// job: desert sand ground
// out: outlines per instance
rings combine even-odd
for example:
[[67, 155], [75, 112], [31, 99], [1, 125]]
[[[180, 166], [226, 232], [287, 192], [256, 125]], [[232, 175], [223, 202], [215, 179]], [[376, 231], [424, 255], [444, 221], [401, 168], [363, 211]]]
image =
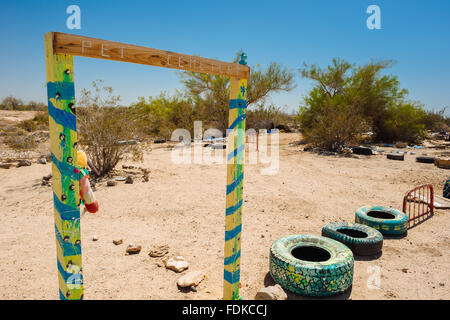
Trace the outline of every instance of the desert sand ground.
[[[144, 162], [134, 164], [151, 169], [148, 183], [136, 178], [134, 184], [119, 183], [114, 187], [107, 187], [105, 182], [97, 184], [96, 195], [102, 207], [97, 214], [86, 213], [82, 218], [82, 241], [85, 299], [221, 299], [222, 293], [226, 165], [176, 165], [171, 162], [171, 152], [167, 144], [153, 145], [153, 150], [144, 156]], [[261, 175], [260, 171], [265, 165], [247, 165], [245, 170], [243, 227], [241, 269], [242, 296], [246, 299], [253, 299], [258, 289], [274, 283], [269, 274], [269, 249], [272, 242], [282, 236], [304, 233], [319, 234], [326, 223], [336, 221], [354, 221], [355, 208], [370, 204], [390, 206], [401, 210], [403, 196], [406, 191], [420, 184], [432, 183], [439, 196], [450, 172], [428, 164], [415, 163], [413, 155], [407, 155], [404, 162], [387, 160], [385, 155], [353, 158], [320, 155], [301, 151], [304, 147], [288, 147], [289, 142], [299, 140], [298, 134], [281, 134], [280, 167], [277, 175]], [[51, 172], [51, 164], [33, 164], [32, 166], [0, 170], [0, 299], [58, 299], [58, 292], [52, 194], [51, 187], [41, 185], [41, 178]], [[382, 255], [375, 259], [355, 258], [353, 290], [336, 299], [450, 299], [450, 211], [438, 210], [432, 218], [409, 230], [407, 237], [399, 239], [385, 239]], [[157, 265], [161, 258], [150, 258], [147, 253], [152, 245], [169, 244], [171, 256], [177, 254], [184, 256], [190, 264], [189, 270], [204, 270], [208, 277], [199, 286], [197, 292], [181, 292], [175, 284], [180, 275]], [[381, 281], [379, 290], [368, 287], [371, 266], [381, 267]], [[128, 243], [140, 244], [143, 248], [139, 255], [124, 255]], [[111, 241], [120, 238], [125, 241], [117, 247]], [[303, 298], [289, 293], [290, 300]], [[92, 241], [93, 234], [100, 236], [98, 241]], [[417, 154], [431, 152], [420, 149]]]

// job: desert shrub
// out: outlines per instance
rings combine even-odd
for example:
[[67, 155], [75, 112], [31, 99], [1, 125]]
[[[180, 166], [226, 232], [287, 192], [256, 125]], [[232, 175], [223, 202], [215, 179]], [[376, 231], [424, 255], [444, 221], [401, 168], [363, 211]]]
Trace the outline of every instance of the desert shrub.
[[421, 107], [410, 104], [400, 103], [402, 104], [391, 106], [389, 109], [389, 116], [385, 123], [385, 135], [390, 138], [391, 141], [399, 141], [418, 142], [425, 137], [425, 126], [423, 123], [423, 118], [425, 113]]
[[289, 116], [278, 107], [272, 105], [266, 106], [260, 103], [256, 108], [252, 109], [247, 109], [246, 127], [254, 129], [258, 131], [260, 129], [272, 129], [276, 127], [281, 124], [285, 123], [289, 121]]
[[48, 112], [39, 112], [34, 116], [33, 121], [35, 121], [38, 125], [45, 124], [43, 125], [48, 125]]
[[[316, 84], [305, 98], [300, 110], [299, 123], [303, 132], [312, 139], [311, 131], [315, 132], [316, 139], [313, 139], [316, 144], [331, 146], [338, 144], [348, 144], [366, 130], [372, 131], [374, 140], [389, 142], [399, 140], [410, 142], [417, 142], [424, 134], [423, 118], [424, 114], [421, 105], [406, 100], [407, 90], [400, 88], [400, 84], [396, 76], [382, 74], [381, 72], [392, 65], [392, 61], [372, 62], [363, 66], [355, 66], [341, 59], [333, 59], [332, 63], [326, 70], [314, 65], [310, 66], [305, 65], [300, 71], [303, 77], [313, 80]], [[354, 124], [346, 130], [354, 130], [353, 134], [336, 135], [336, 143], [325, 142], [319, 143], [317, 131], [324, 132], [315, 127], [328, 122], [323, 120], [330, 117], [326, 113], [337, 115], [346, 114], [351, 117], [347, 119], [342, 118], [342, 127]], [[343, 141], [341, 137], [348, 137], [349, 141]]]
[[31, 119], [27, 120], [23, 120], [19, 122], [17, 126], [29, 132], [34, 132], [37, 128], [36, 122]]
[[36, 141], [34, 136], [28, 134], [28, 132], [21, 128], [17, 127], [9, 127], [2, 131], [5, 133], [4, 143], [14, 150], [33, 150], [36, 146]]
[[113, 95], [113, 91], [111, 87], [104, 87], [101, 81], [93, 82], [93, 91], [84, 89], [79, 104], [77, 111], [77, 116], [79, 131], [79, 142], [88, 156], [88, 164], [94, 176], [101, 177], [107, 175], [117, 164], [123, 157], [130, 157], [134, 160], [142, 160], [142, 149], [139, 143], [140, 135], [137, 124], [137, 120], [130, 108], [119, 106], [120, 97]]
[[37, 111], [47, 112], [47, 105], [43, 103], [40, 102], [30, 101], [27, 106], [28, 108], [28, 110]]
[[7, 110], [20, 110], [24, 105], [23, 101], [20, 99], [16, 98], [12, 96], [5, 97], [2, 101], [1, 105]]
[[[224, 132], [228, 127], [229, 88], [230, 84], [230, 78], [223, 76], [186, 72], [181, 74], [181, 80], [185, 87], [186, 93], [194, 105], [195, 111], [201, 120], [207, 121], [214, 127]], [[273, 62], [263, 69], [258, 65], [251, 68], [250, 80], [248, 78], [247, 95], [247, 106], [252, 106], [263, 105], [269, 94], [277, 92], [289, 92], [295, 87], [294, 82], [294, 73], [286, 68], [283, 68], [280, 64]], [[239, 59], [240, 51], [234, 61], [236, 64]]]
[[0, 110], [5, 110], [26, 111], [44, 111], [48, 110], [46, 104], [39, 102], [31, 101], [27, 104], [24, 103], [23, 100], [16, 98], [12, 96], [7, 96], [9, 97], [4, 98], [0, 104]]
[[363, 117], [359, 112], [355, 112], [355, 108], [344, 103], [339, 103], [338, 99], [326, 98], [322, 102], [320, 109], [316, 110], [313, 116], [306, 107], [300, 109], [298, 118], [299, 122], [303, 124], [302, 128], [302, 132], [306, 141], [322, 149], [333, 151], [340, 151], [345, 146], [359, 143], [363, 138], [363, 134], [369, 130], [370, 126], [368, 122]]
[[445, 116], [445, 112], [447, 108], [446, 107], [438, 111], [426, 111], [423, 117], [423, 123], [426, 129], [434, 132], [449, 131], [450, 129], [450, 118]]
[[183, 128], [193, 133], [193, 126], [195, 118], [195, 113], [193, 103], [187, 98], [178, 92], [171, 96], [164, 92], [156, 97], [150, 97], [146, 100], [143, 96], [138, 98], [138, 102], [134, 103], [131, 107], [138, 120], [139, 125], [144, 133], [153, 136], [166, 139], [170, 139], [172, 132], [178, 128]]

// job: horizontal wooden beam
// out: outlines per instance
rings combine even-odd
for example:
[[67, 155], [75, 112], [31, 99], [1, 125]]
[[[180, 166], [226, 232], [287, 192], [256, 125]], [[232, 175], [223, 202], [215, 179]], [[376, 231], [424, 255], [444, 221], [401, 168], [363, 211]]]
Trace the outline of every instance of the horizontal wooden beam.
[[227, 76], [242, 79], [249, 79], [250, 71], [250, 67], [234, 63], [230, 63], [194, 56], [139, 46], [104, 40], [76, 35], [56, 32], [52, 32], [54, 53], [103, 59], [127, 62], [162, 67], [195, 72]]

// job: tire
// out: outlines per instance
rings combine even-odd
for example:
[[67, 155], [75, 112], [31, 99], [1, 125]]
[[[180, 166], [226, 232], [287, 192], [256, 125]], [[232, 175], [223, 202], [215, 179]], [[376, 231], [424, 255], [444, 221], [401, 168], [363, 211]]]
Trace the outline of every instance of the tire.
[[370, 148], [362, 147], [355, 147], [351, 149], [354, 154], [361, 155], [373, 155], [373, 153], [371, 149]]
[[[329, 296], [341, 293], [351, 287], [353, 279], [353, 273], [354, 261], [353, 254], [350, 249], [341, 243], [329, 238], [312, 235], [294, 235], [286, 237], [280, 238], [273, 243], [270, 249], [270, 273], [275, 282], [285, 289], [292, 292], [305, 296]], [[308, 261], [306, 260], [321, 260], [319, 261]]]
[[[322, 228], [322, 236], [330, 238], [338, 241], [350, 248], [355, 256], [365, 256], [376, 255], [382, 250], [383, 238], [382, 234], [378, 231], [366, 225], [343, 222], [337, 222], [333, 223], [330, 223]], [[352, 230], [349, 232], [346, 230]]]
[[447, 199], [450, 199], [450, 177], [446, 182], [443, 189], [443, 197]]
[[[403, 235], [407, 233], [408, 225], [408, 215], [392, 208], [380, 206], [365, 206], [356, 210], [355, 215], [355, 222], [357, 223], [366, 225], [375, 229], [382, 233], [384, 235]], [[374, 217], [369, 215], [372, 211], [373, 215], [380, 215], [380, 217]], [[393, 218], [384, 218], [389, 216]]]
[[404, 154], [387, 154], [387, 159], [394, 160], [404, 161]]
[[435, 158], [429, 157], [416, 157], [416, 162], [422, 163], [433, 164], [435, 162]]

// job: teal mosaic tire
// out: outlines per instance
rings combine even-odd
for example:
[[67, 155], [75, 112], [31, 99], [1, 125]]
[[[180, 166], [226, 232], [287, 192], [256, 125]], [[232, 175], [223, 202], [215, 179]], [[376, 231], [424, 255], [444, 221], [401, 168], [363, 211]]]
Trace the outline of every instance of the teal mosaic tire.
[[449, 199], [450, 199], [450, 177], [446, 182], [443, 189], [443, 197]]
[[330, 223], [322, 228], [322, 236], [330, 238], [338, 241], [350, 248], [355, 256], [366, 256], [375, 255], [381, 252], [383, 244], [383, 237], [381, 233], [373, 228], [369, 227], [369, 226], [356, 223], [340, 222], [336, 222], [334, 223]]
[[[275, 282], [285, 289], [292, 292], [305, 296], [329, 296], [341, 293], [351, 287], [353, 279], [353, 273], [354, 261], [353, 254], [350, 249], [341, 243], [332, 239], [324, 237], [312, 235], [291, 235], [291, 236], [280, 238], [273, 243], [270, 249], [270, 273]], [[307, 252], [313, 249], [326, 255], [322, 256], [317, 255], [313, 258], [309, 257], [300, 259], [301, 254], [297, 254], [298, 251]]]
[[[392, 208], [380, 206], [365, 206], [356, 210], [355, 215], [355, 222], [361, 224], [369, 226], [379, 231], [384, 235], [403, 235], [407, 234], [408, 224], [408, 215], [400, 211], [396, 210]], [[372, 214], [379, 215], [379, 217], [374, 217], [367, 214]], [[388, 218], [379, 218], [385, 216], [392, 216], [392, 219]]]

